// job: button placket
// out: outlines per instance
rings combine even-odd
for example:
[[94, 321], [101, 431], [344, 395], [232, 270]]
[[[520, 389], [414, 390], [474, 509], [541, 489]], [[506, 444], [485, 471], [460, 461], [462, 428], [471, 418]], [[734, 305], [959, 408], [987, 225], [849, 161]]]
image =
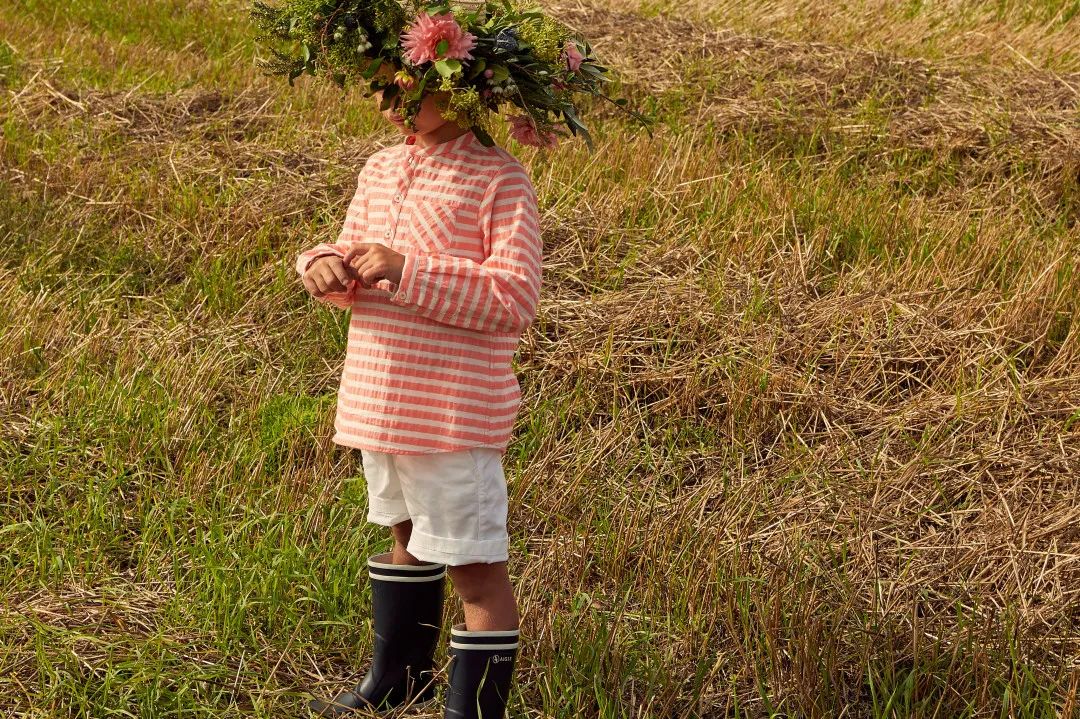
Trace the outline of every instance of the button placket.
[[388, 240], [387, 244], [390, 249], [394, 249], [396, 245], [396, 230], [404, 204], [405, 196], [412, 178], [412, 170], [415, 166], [415, 155], [407, 150], [406, 168], [398, 190], [392, 199], [389, 226], [383, 235]]

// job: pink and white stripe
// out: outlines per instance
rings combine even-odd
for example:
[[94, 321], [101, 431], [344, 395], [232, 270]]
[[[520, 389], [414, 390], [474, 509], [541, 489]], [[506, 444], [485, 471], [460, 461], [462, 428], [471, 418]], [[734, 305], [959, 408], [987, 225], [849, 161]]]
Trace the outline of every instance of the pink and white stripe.
[[336, 243], [322, 243], [298, 255], [295, 269], [302, 275], [315, 258], [331, 253], [344, 256], [352, 242], [380, 242], [405, 256], [400, 284], [382, 280], [369, 290], [352, 281], [347, 292], [327, 294], [321, 300], [351, 311], [347, 349], [338, 396], [334, 442], [346, 446], [400, 454], [416, 454], [484, 447], [507, 448], [520, 403], [520, 387], [511, 365], [522, 333], [535, 319], [541, 280], [542, 244], [535, 191], [523, 165], [502, 148], [483, 146], [470, 131], [459, 137], [427, 148], [403, 143], [373, 153], [359, 174], [357, 188]]

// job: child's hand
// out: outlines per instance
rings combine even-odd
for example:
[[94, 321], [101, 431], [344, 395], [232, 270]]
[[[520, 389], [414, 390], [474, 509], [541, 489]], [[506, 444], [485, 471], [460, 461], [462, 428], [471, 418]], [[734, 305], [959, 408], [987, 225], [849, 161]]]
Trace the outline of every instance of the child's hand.
[[342, 258], [336, 255], [326, 255], [312, 262], [302, 279], [304, 286], [310, 294], [316, 297], [321, 297], [328, 293], [338, 293], [347, 291], [349, 283], [355, 278], [352, 274], [351, 269], [344, 262]]
[[385, 279], [395, 284], [400, 283], [405, 258], [403, 254], [398, 253], [379, 243], [354, 243], [352, 247], [345, 255], [343, 262], [347, 269], [352, 272], [362, 286], [367, 289], [374, 285], [377, 281]]

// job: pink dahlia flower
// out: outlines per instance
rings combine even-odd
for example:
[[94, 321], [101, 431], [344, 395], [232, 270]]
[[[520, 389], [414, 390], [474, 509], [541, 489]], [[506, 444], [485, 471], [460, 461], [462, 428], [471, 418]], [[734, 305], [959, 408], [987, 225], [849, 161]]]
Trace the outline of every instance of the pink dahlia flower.
[[542, 133], [538, 132], [535, 124], [530, 117], [523, 115], [516, 115], [508, 117], [510, 124], [509, 133], [511, 137], [521, 144], [541, 147], [554, 148], [558, 142], [558, 136], [553, 132], [549, 131]]
[[578, 70], [584, 57], [578, 49], [576, 43], [569, 39], [564, 46], [563, 53], [569, 69], [575, 72]]
[[[476, 37], [470, 33], [465, 32], [449, 12], [433, 16], [422, 11], [408, 31], [401, 36], [402, 45], [405, 58], [414, 65], [437, 59], [474, 59], [469, 51], [476, 46]], [[436, 49], [441, 40], [447, 40], [448, 48], [444, 54], [439, 55]]]

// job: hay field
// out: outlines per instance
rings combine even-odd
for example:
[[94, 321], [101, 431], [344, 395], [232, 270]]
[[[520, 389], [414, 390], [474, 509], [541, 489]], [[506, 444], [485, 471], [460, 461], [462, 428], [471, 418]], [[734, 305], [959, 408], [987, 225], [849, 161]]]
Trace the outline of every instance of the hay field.
[[[553, 0], [542, 5], [586, 34], [623, 80], [622, 92], [658, 121], [651, 138], [599, 104], [586, 116], [599, 152], [572, 143], [549, 153], [508, 146], [531, 169], [541, 203], [546, 261], [541, 307], [517, 358], [524, 402], [506, 464], [511, 490], [512, 569], [523, 609], [523, 647], [510, 716], [542, 718], [809, 717], [1080, 717], [1080, 7], [1076, 0], [905, 2]], [[367, 524], [359, 454], [329, 443], [348, 315], [307, 298], [291, 266], [300, 249], [335, 237], [364, 158], [398, 138], [363, 97], [301, 79], [294, 90], [255, 71], [245, 3], [234, 0], [6, 0], [0, 8], [0, 717], [299, 717], [309, 692], [328, 692], [361, 676], [370, 652], [364, 558], [388, 545], [384, 531]]]

